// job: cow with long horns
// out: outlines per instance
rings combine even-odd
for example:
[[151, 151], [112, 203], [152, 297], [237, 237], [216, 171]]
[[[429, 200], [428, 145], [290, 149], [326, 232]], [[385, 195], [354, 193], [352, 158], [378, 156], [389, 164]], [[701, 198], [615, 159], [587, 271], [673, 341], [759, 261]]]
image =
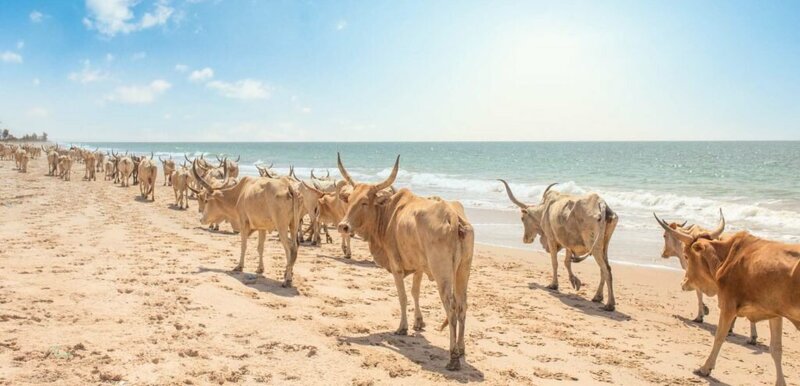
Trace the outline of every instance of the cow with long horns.
[[600, 268], [601, 276], [600, 282], [592, 302], [603, 302], [603, 286], [607, 285], [608, 299], [603, 309], [607, 311], [614, 311], [615, 305], [611, 268], [608, 259], [608, 246], [618, 221], [616, 213], [610, 209], [604, 200], [594, 193], [580, 196], [561, 193], [550, 189], [557, 184], [552, 184], [545, 189], [540, 203], [529, 205], [516, 199], [508, 183], [501, 179], [510, 200], [520, 208], [524, 227], [523, 243], [532, 244], [538, 235], [543, 247], [550, 255], [553, 274], [551, 283], [546, 288], [558, 291], [558, 267], [557, 254], [562, 249], [566, 250], [565, 264], [571, 284], [577, 291], [582, 284], [579, 278], [572, 272], [571, 263], [582, 261], [589, 256], [593, 256]]
[[394, 194], [385, 191], [396, 179], [399, 167], [399, 155], [388, 178], [377, 184], [358, 183], [351, 178], [337, 153], [338, 168], [343, 177], [353, 188], [344, 217], [337, 228], [342, 235], [354, 232], [366, 240], [376, 264], [386, 269], [393, 275], [399, 298], [401, 319], [396, 334], [406, 336], [408, 327], [407, 316], [407, 301], [404, 278], [409, 275], [413, 275], [412, 295], [415, 307], [414, 329], [421, 330], [425, 327], [419, 301], [420, 285], [424, 274], [436, 282], [447, 318], [441, 328], [450, 325], [450, 361], [446, 368], [450, 370], [459, 370], [465, 351], [464, 337], [467, 306], [467, 289], [473, 253], [474, 232], [464, 213], [463, 206], [457, 202], [448, 202], [435, 197], [429, 198], [417, 196], [407, 189], [402, 189]]
[[167, 159], [162, 159], [160, 155], [158, 158], [162, 165], [164, 180], [165, 180], [163, 186], [172, 185], [172, 180], [171, 175], [176, 169], [175, 163], [171, 156]]

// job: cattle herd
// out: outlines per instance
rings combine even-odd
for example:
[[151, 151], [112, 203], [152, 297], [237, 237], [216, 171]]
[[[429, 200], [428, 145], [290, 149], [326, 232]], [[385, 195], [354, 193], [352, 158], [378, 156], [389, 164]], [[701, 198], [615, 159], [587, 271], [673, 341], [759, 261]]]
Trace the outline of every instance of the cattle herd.
[[[401, 312], [397, 335], [408, 334], [407, 302], [404, 278], [413, 275], [411, 292], [415, 307], [413, 329], [422, 330], [425, 325], [418, 301], [423, 274], [436, 283], [446, 317], [440, 328], [450, 327], [450, 370], [459, 370], [465, 351], [465, 330], [468, 284], [474, 249], [474, 231], [460, 202], [415, 195], [411, 190], [393, 188], [399, 169], [399, 155], [387, 179], [375, 184], [354, 181], [337, 153], [337, 165], [343, 180], [311, 174], [309, 181], [300, 180], [291, 167], [288, 175], [279, 175], [271, 166], [256, 165], [260, 177], [239, 177], [239, 159], [217, 158], [216, 164], [202, 156], [191, 159], [186, 155], [182, 163], [149, 155], [122, 154], [72, 147], [0, 144], [0, 159], [14, 160], [17, 171], [27, 174], [29, 159], [47, 156], [48, 174], [70, 182], [73, 164], [83, 164], [85, 181], [95, 181], [97, 171], [107, 180], [125, 187], [139, 185], [142, 200], [154, 200], [159, 161], [163, 172], [163, 186], [172, 186], [176, 208], [188, 209], [190, 195], [197, 199], [201, 223], [215, 229], [225, 222], [241, 237], [241, 251], [234, 272], [243, 270], [249, 235], [258, 231], [258, 274], [264, 272], [263, 251], [267, 233], [276, 232], [287, 257], [282, 286], [292, 286], [293, 270], [300, 245], [320, 245], [323, 232], [328, 243], [333, 242], [327, 227], [335, 227], [341, 236], [342, 254], [351, 258], [350, 239], [355, 235], [366, 241], [375, 263], [392, 274], [398, 293]], [[725, 220], [720, 209], [720, 223], [712, 231], [697, 225], [669, 223], [655, 216], [657, 222], [664, 230], [664, 258], [677, 256], [685, 272], [682, 289], [697, 292], [698, 309], [695, 321], [701, 323], [708, 310], [702, 296], [718, 296], [720, 315], [711, 353], [697, 374], [708, 376], [714, 367], [719, 351], [737, 316], [751, 321], [751, 345], [757, 341], [755, 322], [768, 320], [771, 334], [770, 351], [776, 366], [776, 384], [785, 385], [781, 363], [782, 319], [787, 318], [800, 330], [800, 246], [759, 238], [747, 232], [724, 233]], [[505, 180], [501, 180], [510, 201], [520, 208], [524, 243], [533, 243], [537, 235], [552, 261], [552, 281], [546, 288], [558, 290], [558, 251], [565, 250], [564, 262], [571, 286], [577, 291], [583, 284], [570, 267], [592, 255], [600, 269], [600, 282], [592, 301], [605, 303], [602, 308], [610, 312], [615, 309], [612, 273], [608, 258], [608, 246], [619, 217], [597, 193], [579, 196], [557, 192], [548, 185], [539, 203], [529, 205], [518, 200]]]

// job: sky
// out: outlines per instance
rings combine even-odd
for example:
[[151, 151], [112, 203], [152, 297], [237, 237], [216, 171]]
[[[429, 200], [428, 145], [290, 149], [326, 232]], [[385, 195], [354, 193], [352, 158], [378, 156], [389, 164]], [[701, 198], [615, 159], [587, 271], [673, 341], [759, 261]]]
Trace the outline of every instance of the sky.
[[66, 141], [434, 141], [753, 140], [800, 140], [800, 1], [292, 1], [204, 0], [85, 0], [20, 1], [0, 0], [0, 126], [18, 134], [45, 131], [54, 139]]

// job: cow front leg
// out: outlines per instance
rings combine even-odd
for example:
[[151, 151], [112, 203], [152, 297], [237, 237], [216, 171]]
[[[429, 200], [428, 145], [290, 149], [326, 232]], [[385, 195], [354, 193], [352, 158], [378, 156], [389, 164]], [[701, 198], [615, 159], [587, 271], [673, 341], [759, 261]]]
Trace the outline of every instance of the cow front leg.
[[393, 272], [393, 276], [394, 278], [399, 300], [400, 306], [400, 313], [401, 319], [400, 324], [398, 328], [395, 333], [397, 335], [407, 335], [407, 297], [404, 285], [404, 277], [402, 272]]
[[572, 250], [566, 249], [564, 264], [568, 272], [570, 282], [573, 288], [577, 291], [580, 289], [582, 283], [578, 277], [574, 275], [573, 270], [572, 272], [571, 265], [573, 254]]
[[349, 234], [344, 233], [346, 234], [341, 234], [340, 236], [342, 240], [342, 250], [344, 255], [346, 259], [350, 259], [352, 255], [350, 245], [350, 238]]
[[769, 319], [770, 331], [770, 352], [775, 364], [776, 372], [776, 386], [785, 386], [786, 384], [782, 369], [782, 318], [780, 317]]
[[249, 228], [246, 224], [244, 228], [240, 235], [241, 242], [241, 246], [240, 259], [238, 265], [231, 270], [235, 272], [240, 272], [243, 270], [244, 260], [246, 252], [247, 246], [247, 240], [250, 234]]
[[266, 230], [258, 230], [258, 247], [257, 247], [259, 258], [259, 263], [258, 267], [256, 271], [257, 274], [262, 274], [264, 271], [263, 255], [265, 239], [266, 239]]
[[419, 300], [420, 288], [423, 275], [423, 271], [416, 271], [413, 276], [412, 291], [412, 297], [414, 302], [415, 310], [415, 321], [413, 327], [413, 329], [417, 331], [421, 331], [424, 329], [425, 325], [421, 311]]
[[288, 288], [292, 286], [293, 278], [293, 267], [297, 258], [298, 244], [294, 238], [295, 228], [289, 229], [289, 225], [283, 227], [279, 227], [279, 232], [278, 232], [280, 241], [284, 248], [286, 255], [286, 261], [287, 259], [284, 275], [284, 282], [281, 287]]
[[727, 336], [729, 330], [736, 316], [735, 313], [735, 308], [725, 302], [721, 302], [720, 307], [720, 316], [716, 331], [712, 350], [704, 365], [695, 371], [696, 374], [704, 377], [709, 375], [714, 367], [721, 347]]
[[550, 284], [545, 288], [556, 291], [558, 290], [558, 276], [557, 271], [558, 267], [557, 256], [557, 248], [550, 247], [550, 250], [552, 270], [552, 279]]
[[599, 303], [603, 301], [604, 297], [603, 293], [603, 289], [605, 285], [606, 279], [606, 273], [604, 268], [605, 264], [602, 260], [602, 256], [594, 256], [595, 260], [599, 267], [601, 275], [600, 280], [598, 287], [594, 296], [591, 300], [593, 302]]
[[330, 244], [333, 243], [333, 240], [329, 233], [328, 227], [327, 224], [323, 224], [325, 225], [322, 225], [326, 238], [326, 243]]
[[604, 252], [602, 259], [601, 271], [603, 276], [603, 280], [601, 280], [601, 284], [598, 289], [602, 297], [602, 283], [604, 280], [608, 294], [608, 300], [602, 309], [606, 311], [615, 311], [615, 298], [613, 290], [613, 279], [610, 265], [609, 265], [607, 256]]
[[750, 324], [750, 329], [751, 333], [750, 334], [750, 339], [746, 342], [751, 345], [756, 345], [758, 336], [757, 334], [756, 323], [751, 321]]

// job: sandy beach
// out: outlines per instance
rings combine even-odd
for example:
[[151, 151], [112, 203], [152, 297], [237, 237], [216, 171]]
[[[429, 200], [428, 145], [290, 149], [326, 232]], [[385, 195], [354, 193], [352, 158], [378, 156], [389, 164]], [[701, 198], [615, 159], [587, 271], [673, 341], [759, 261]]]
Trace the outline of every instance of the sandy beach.
[[[578, 292], [570, 288], [563, 265], [560, 269], [560, 293], [544, 289], [550, 278], [550, 259], [541, 253], [477, 245], [470, 284], [465, 366], [460, 372], [446, 371], [448, 334], [436, 328], [445, 317], [433, 283], [424, 281], [421, 299], [427, 330], [401, 337], [392, 334], [400, 318], [392, 276], [373, 265], [364, 241], [353, 240], [353, 260], [342, 259], [336, 233], [333, 243], [317, 247], [301, 246], [292, 289], [280, 287], [284, 255], [274, 236], [267, 240], [264, 277], [256, 277], [257, 253], [249, 249], [243, 274], [230, 272], [238, 260], [239, 240], [225, 224], [220, 232], [209, 231], [199, 225], [196, 202], [191, 199], [189, 211], [174, 209], [172, 188], [163, 186], [163, 175], [158, 176], [154, 202], [140, 201], [138, 187], [122, 188], [107, 181], [82, 182], [83, 166], [76, 163], [70, 183], [46, 175], [46, 162], [42, 158], [31, 161], [27, 175], [16, 172], [12, 161], [0, 161], [0, 303], [0, 384], [217, 384], [236, 383], [369, 385], [374, 384], [628, 384], [773, 384], [775, 368], [768, 351], [768, 326], [759, 324], [759, 345], [748, 346], [749, 324], [740, 319], [723, 349], [712, 379], [691, 374], [708, 356], [718, 315], [715, 300], [707, 301], [711, 311], [702, 325], [691, 322], [696, 306], [695, 293], [680, 291], [681, 272], [613, 264], [617, 312], [604, 312], [590, 300], [600, 275], [592, 259], [573, 266], [585, 285]], [[784, 371], [790, 384], [798, 384], [800, 336], [789, 324], [784, 329]]]

